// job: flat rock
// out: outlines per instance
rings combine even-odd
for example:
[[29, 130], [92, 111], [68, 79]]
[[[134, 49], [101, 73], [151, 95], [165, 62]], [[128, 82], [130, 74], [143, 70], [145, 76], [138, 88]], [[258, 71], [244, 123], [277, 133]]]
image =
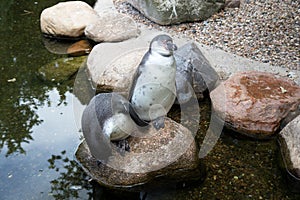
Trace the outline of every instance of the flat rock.
[[85, 29], [85, 35], [90, 39], [96, 42], [118, 42], [126, 40], [131, 38], [136, 37], [139, 35], [139, 31], [135, 22], [131, 17], [115, 12], [106, 12], [108, 13], [103, 13], [99, 15], [99, 17], [97, 21], [88, 25]]
[[279, 139], [282, 157], [284, 162], [285, 167], [288, 172], [288, 175], [292, 175], [293, 182], [293, 186], [294, 190], [300, 192], [300, 115], [299, 115], [284, 128], [279, 134]]
[[58, 59], [41, 67], [38, 71], [41, 78], [44, 80], [57, 83], [61, 83], [67, 80], [78, 71], [78, 70], [85, 62], [87, 57], [85, 56], [80, 56], [82, 57], [78, 57], [62, 58]]
[[43, 33], [59, 37], [78, 37], [83, 35], [85, 27], [89, 24], [96, 22], [98, 18], [98, 15], [96, 11], [86, 3], [81, 1], [70, 1], [68, 2], [62, 2], [57, 4], [42, 11], [40, 18], [40, 22], [41, 30]]
[[280, 126], [280, 122], [292, 111], [295, 111], [298, 107], [300, 103], [300, 87], [287, 78], [277, 77], [273, 74], [255, 71], [249, 71], [235, 74], [221, 84], [214, 90], [210, 94], [214, 110], [215, 110], [222, 119], [225, 119], [226, 126], [236, 131], [254, 138], [266, 138], [274, 134]]
[[170, 0], [166, 1], [156, 0], [127, 0], [130, 4], [151, 20], [161, 25], [166, 25], [203, 20], [207, 19], [209, 17], [215, 13], [219, 10], [224, 6], [224, 0], [208, 0], [204, 1], [192, 0], [188, 1], [184, 0], [176, 0], [178, 1]]
[[198, 150], [192, 134], [188, 129], [173, 121], [167, 118], [165, 122], [165, 128], [156, 131], [152, 126], [145, 136], [145, 132], [141, 133], [133, 133], [136, 137], [129, 137], [128, 141], [130, 148], [130, 152], [126, 152], [123, 157], [115, 151], [106, 165], [102, 164], [98, 165], [96, 160], [91, 154], [86, 143], [82, 142], [76, 153], [76, 157], [79, 162], [87, 173], [100, 184], [106, 187], [117, 189], [130, 190], [139, 190], [154, 186], [163, 186], [168, 183], [179, 182], [193, 180], [199, 180], [204, 178], [205, 171], [201, 162], [198, 157]]

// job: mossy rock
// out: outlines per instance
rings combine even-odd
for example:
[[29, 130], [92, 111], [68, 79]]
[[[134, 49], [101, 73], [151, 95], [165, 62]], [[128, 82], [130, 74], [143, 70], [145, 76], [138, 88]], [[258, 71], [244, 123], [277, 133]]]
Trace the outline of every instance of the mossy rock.
[[61, 83], [71, 78], [85, 62], [87, 57], [85, 56], [80, 56], [82, 57], [77, 57], [61, 58], [56, 60], [41, 67], [38, 71], [38, 72], [40, 76], [43, 80], [57, 83]]

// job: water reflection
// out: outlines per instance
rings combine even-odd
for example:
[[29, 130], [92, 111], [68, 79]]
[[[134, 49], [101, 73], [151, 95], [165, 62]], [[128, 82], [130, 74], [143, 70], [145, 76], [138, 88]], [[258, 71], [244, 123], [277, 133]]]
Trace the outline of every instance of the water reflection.
[[[48, 159], [49, 164], [48, 168], [54, 170], [60, 174], [57, 178], [50, 181], [51, 185], [51, 189], [50, 194], [52, 196], [56, 199], [77, 198], [82, 198], [81, 193], [84, 189], [90, 192], [84, 192], [84, 199], [91, 199], [92, 199], [92, 195], [91, 191], [92, 187], [89, 183], [89, 177], [84, 173], [82, 169], [74, 160], [70, 160], [66, 154], [65, 150], [58, 155], [52, 155], [50, 159]], [[88, 193], [88, 198], [86, 196]]]
[[[61, 95], [61, 103], [66, 103], [65, 96], [66, 91], [71, 91], [72, 81], [63, 85], [52, 85], [41, 81], [37, 76], [37, 72], [38, 68], [58, 58], [64, 56], [51, 54], [42, 46], [39, 22], [39, 16], [42, 10], [59, 2], [59, 0], [43, 1], [41, 0], [19, 1], [8, 0], [0, 2], [1, 11], [0, 22], [1, 43], [0, 50], [0, 86], [0, 112], [2, 113], [0, 116], [0, 152], [5, 154], [5, 156], [9, 156], [15, 153], [25, 154], [23, 146], [33, 140], [32, 133], [32, 127], [42, 124], [42, 121], [36, 113], [37, 108], [46, 103], [49, 107], [51, 103], [46, 93], [56, 87]], [[89, 0], [88, 3], [93, 4], [94, 0]]]

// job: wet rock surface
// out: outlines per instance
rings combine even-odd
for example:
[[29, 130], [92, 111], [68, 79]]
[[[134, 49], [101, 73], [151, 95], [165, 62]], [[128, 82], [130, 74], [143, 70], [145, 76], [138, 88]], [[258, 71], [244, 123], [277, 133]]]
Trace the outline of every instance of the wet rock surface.
[[106, 13], [101, 13], [98, 18], [95, 22], [90, 24], [86, 27], [84, 32], [87, 37], [92, 40], [96, 42], [118, 42], [126, 40], [132, 38], [137, 37], [139, 33], [139, 31], [135, 22], [131, 17], [115, 12], [108, 12]]
[[67, 80], [78, 71], [78, 70], [85, 62], [87, 58], [86, 56], [82, 56], [80, 57], [61, 58], [52, 62], [41, 67], [38, 71], [39, 75], [42, 79], [50, 82], [61, 83]]
[[148, 18], [157, 23], [163, 25], [177, 24], [178, 23], [193, 21], [197, 21], [206, 19], [216, 12], [221, 9], [224, 4], [224, 0], [220, 0], [214, 1], [211, 0], [207, 1], [199, 1], [195, 0], [187, 1], [181, 0], [175, 1], [171, 1], [145, 0], [147, 1], [141, 0], [128, 0], [129, 3], [142, 13]]
[[[165, 128], [158, 131], [151, 127], [146, 136], [142, 137], [131, 137], [127, 139], [130, 147], [130, 152], [126, 152], [124, 157], [114, 151], [106, 166], [102, 164], [98, 165], [96, 160], [91, 154], [85, 142], [81, 143], [76, 153], [76, 157], [87, 173], [100, 184], [110, 188], [128, 190], [139, 190], [147, 188], [149, 186], [158, 186], [162, 184], [193, 180], [204, 180], [205, 171], [201, 162], [198, 157], [198, 150], [193, 136], [189, 130], [173, 121], [167, 118], [165, 122]], [[145, 132], [142, 133], [144, 136]]]
[[265, 73], [253, 71], [237, 73], [221, 84], [214, 90], [210, 94], [214, 110], [218, 113], [221, 118], [225, 119], [226, 126], [236, 131], [254, 138], [265, 138], [274, 134], [278, 129], [280, 125], [280, 121], [286, 117], [290, 112], [296, 110], [300, 103], [300, 87], [286, 78], [281, 78], [269, 73]]
[[78, 37], [83, 35], [85, 27], [89, 24], [96, 22], [98, 18], [98, 15], [96, 11], [86, 3], [81, 1], [71, 1], [69, 2], [62, 2], [55, 5], [51, 7], [47, 8], [41, 13], [40, 20], [41, 31], [46, 34], [47, 34], [59, 37]]
[[288, 172], [292, 174], [298, 181], [298, 185], [299, 191], [300, 193], [300, 115], [299, 115], [284, 128], [279, 134], [279, 138], [282, 156], [284, 161], [285, 167], [286, 167]]
[[69, 47], [68, 46], [67, 52], [69, 55], [74, 56], [82, 56], [90, 53], [91, 49], [92, 51], [93, 45], [87, 40], [81, 40], [77, 42], [76, 42]]

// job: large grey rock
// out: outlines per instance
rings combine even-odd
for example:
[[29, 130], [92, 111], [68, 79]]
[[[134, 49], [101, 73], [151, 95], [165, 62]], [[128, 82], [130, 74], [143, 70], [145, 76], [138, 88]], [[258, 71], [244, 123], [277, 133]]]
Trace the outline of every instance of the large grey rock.
[[215, 87], [219, 80], [219, 77], [216, 71], [213, 69], [208, 61], [194, 42], [190, 42], [181, 47], [176, 51], [174, 55], [176, 60], [177, 67], [176, 76], [176, 81], [177, 97], [179, 102], [184, 103], [190, 100], [191, 94], [195, 93], [197, 95], [198, 99], [203, 98], [203, 92], [207, 90], [212, 91]]
[[57, 4], [42, 11], [40, 18], [40, 22], [41, 30], [43, 33], [59, 37], [78, 37], [83, 35], [85, 27], [89, 24], [96, 22], [98, 18], [98, 15], [96, 11], [86, 3], [81, 1], [70, 1], [68, 2], [62, 2]]
[[163, 184], [160, 186], [165, 186], [164, 184], [184, 181], [204, 179], [205, 171], [203, 167], [203, 163], [198, 159], [198, 149], [193, 136], [189, 130], [181, 125], [167, 118], [165, 122], [165, 128], [158, 131], [152, 127], [146, 132], [140, 133], [133, 133], [134, 137], [127, 138], [130, 148], [130, 152], [126, 152], [123, 156], [114, 151], [107, 164], [103, 164], [97, 165], [97, 162], [90, 152], [85, 142], [80, 145], [76, 153], [76, 158], [90, 176], [100, 184], [106, 187], [117, 189], [130, 190], [140, 190], [146, 187], [157, 186], [157, 184]]
[[97, 21], [88, 25], [85, 29], [85, 35], [90, 39], [96, 42], [118, 42], [126, 40], [138, 36], [139, 32], [137, 25], [134, 20], [130, 17], [116, 12], [106, 12], [108, 13], [103, 13], [99, 15], [99, 17]]
[[224, 6], [224, 0], [208, 0], [204, 1], [194, 0], [163, 0], [165, 1], [157, 0], [127, 0], [128, 2], [146, 16], [146, 17], [155, 22], [162, 25], [167, 25], [185, 22], [194, 21], [205, 20]]
[[280, 122], [291, 112], [296, 110], [300, 104], [300, 87], [287, 78], [276, 77], [274, 74], [255, 71], [237, 73], [221, 84], [214, 90], [210, 94], [214, 110], [218, 113], [219, 116], [225, 120], [227, 127], [235, 130], [236, 131], [254, 138], [266, 138], [274, 134], [280, 126]]
[[294, 190], [300, 192], [300, 115], [297, 117], [286, 126], [279, 134], [279, 139], [282, 156], [283, 161], [287, 171], [289, 175], [292, 175], [293, 182], [293, 186]]

